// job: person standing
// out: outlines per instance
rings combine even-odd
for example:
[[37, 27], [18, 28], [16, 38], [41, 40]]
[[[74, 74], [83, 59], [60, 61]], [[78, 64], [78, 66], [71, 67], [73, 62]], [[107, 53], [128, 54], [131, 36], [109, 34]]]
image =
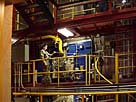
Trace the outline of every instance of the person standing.
[[[43, 44], [40, 51], [40, 58], [43, 59], [42, 65], [43, 71], [44, 72], [50, 72], [50, 64], [48, 58], [49, 58], [54, 54], [51, 54], [47, 51], [48, 47], [48, 45], [47, 44]], [[42, 79], [42, 83], [50, 83], [51, 82], [51, 78], [49, 73], [45, 74], [44, 74]]]

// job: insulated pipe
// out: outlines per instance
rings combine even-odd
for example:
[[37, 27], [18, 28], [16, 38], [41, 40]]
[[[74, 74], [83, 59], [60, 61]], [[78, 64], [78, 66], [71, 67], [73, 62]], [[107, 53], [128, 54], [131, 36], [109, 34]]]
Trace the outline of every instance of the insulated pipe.
[[[45, 35], [47, 36], [43, 36], [34, 38], [29, 38], [26, 40], [30, 41], [34, 41], [38, 40], [51, 38], [52, 39], [56, 42], [58, 42], [59, 46], [59, 52], [62, 53], [63, 53], [62, 46], [62, 42], [61, 38], [60, 38], [57, 36], [49, 35]], [[20, 41], [25, 41], [25, 39], [24, 39]]]
[[98, 69], [97, 67], [98, 59], [96, 56], [95, 61], [95, 69], [100, 76], [109, 83], [112, 84], [114, 84], [109, 80], [103, 75], [101, 73]]
[[18, 79], [18, 84], [20, 89], [20, 65], [18, 64], [17, 63], [18, 71], [18, 75], [19, 73], [18, 77], [19, 77]]
[[20, 64], [21, 74], [20, 73], [21, 79], [21, 88], [25, 89], [23, 83], [23, 73], [22, 75], [23, 71], [22, 73], [23, 69], [22, 71], [23, 67], [22, 69], [22, 64]]
[[62, 40], [57, 36], [48, 35], [46, 36], [42, 36], [41, 39], [53, 38], [52, 39], [59, 43], [59, 50], [62, 54], [63, 53], [62, 46]]
[[14, 67], [15, 68], [14, 72], [15, 74], [14, 79], [15, 91], [17, 90], [17, 64], [15, 64]]

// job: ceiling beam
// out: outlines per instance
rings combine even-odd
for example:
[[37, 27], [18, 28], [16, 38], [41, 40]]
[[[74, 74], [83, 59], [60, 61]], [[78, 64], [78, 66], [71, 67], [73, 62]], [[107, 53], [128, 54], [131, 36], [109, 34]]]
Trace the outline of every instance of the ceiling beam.
[[[27, 30], [22, 31], [21, 33], [17, 32], [16, 31], [15, 36], [24, 36], [30, 33], [39, 33], [47, 31], [47, 30], [56, 31], [56, 29], [64, 27], [73, 28], [73, 29], [81, 26], [81, 27], [86, 25], [90, 26], [88, 25], [93, 24], [97, 23], [96, 24], [104, 22], [115, 21], [122, 19], [133, 18], [135, 18], [136, 16], [136, 8], [130, 8], [132, 9], [122, 10], [117, 12], [113, 12], [112, 14], [109, 12], [102, 13], [96, 14], [92, 14], [88, 15], [78, 16], [75, 18], [72, 19], [74, 20], [69, 19], [65, 20], [61, 20], [57, 21], [57, 23], [55, 24], [53, 29], [48, 25], [35, 26], [35, 28]], [[93, 29], [96, 29], [96, 27], [93, 27]], [[80, 32], [84, 33], [81, 31], [80, 31]]]
[[54, 20], [52, 15], [49, 9], [48, 4], [48, 3], [45, 4], [44, 0], [37, 0], [37, 2], [40, 6], [40, 7], [44, 13], [46, 18], [48, 19], [51, 26], [53, 27], [54, 25]]
[[133, 8], [121, 10], [115, 12], [109, 13], [111, 12], [106, 12], [95, 14], [84, 15], [78, 16], [74, 18], [71, 20], [70, 18], [68, 19], [61, 20], [57, 20], [56, 25], [57, 28], [66, 27], [75, 27], [83, 25], [88, 25], [103, 22], [115, 21], [117, 20], [131, 18], [135, 18], [136, 16], [136, 7]]

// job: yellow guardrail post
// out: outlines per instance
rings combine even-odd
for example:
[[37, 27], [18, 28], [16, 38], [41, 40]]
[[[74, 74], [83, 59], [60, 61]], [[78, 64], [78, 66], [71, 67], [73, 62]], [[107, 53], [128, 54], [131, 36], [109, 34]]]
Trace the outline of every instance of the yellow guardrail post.
[[43, 102], [43, 97], [44, 96], [40, 95], [40, 102]]
[[82, 102], [86, 102], [84, 100], [84, 95], [82, 95]]
[[33, 87], [35, 87], [35, 61], [33, 61]]
[[65, 17], [65, 14], [62, 14], [62, 19], [66, 18]]
[[118, 58], [119, 58], [118, 54], [115, 54], [115, 83], [118, 84], [119, 80], [119, 74], [118, 76], [119, 72], [118, 63]]
[[[98, 76], [98, 81], [100, 82], [101, 77], [99, 73]], [[98, 69], [100, 72], [100, 64], [98, 64]], [[102, 73], [102, 72], [101, 71], [101, 73]]]
[[118, 98], [119, 94], [116, 94], [116, 102], [120, 101], [119, 100], [119, 96]]
[[72, 20], [74, 17], [74, 7], [72, 7]]
[[91, 78], [91, 70], [90, 72], [91, 68], [91, 56], [89, 54], [89, 74], [88, 72], [89, 76], [88, 75], [89, 79], [89, 86], [91, 84], [91, 80], [90, 82]]
[[[94, 83], [96, 83], [96, 73], [95, 66], [95, 62], [92, 66], [94, 70]], [[94, 56], [94, 63], [96, 60], [96, 56]]]
[[[119, 58], [118, 54], [115, 54], [115, 83], [118, 84], [119, 80], [119, 74], [118, 76], [119, 72], [118, 63], [118, 58]], [[119, 100], [119, 97], [118, 96], [120, 95], [116, 94], [116, 102], [120, 101]]]
[[59, 66], [60, 68], [60, 61], [59, 63], [60, 59], [58, 57], [58, 88], [60, 84], [60, 71]]
[[30, 74], [29, 76], [30, 70], [30, 63], [28, 63], [28, 83], [30, 80]]
[[[85, 59], [86, 63], [85, 66], [86, 74], [86, 86], [88, 83], [88, 78], [87, 77], [88, 77], [87, 73], [88, 75], [87, 68], [88, 68], [87, 59], [88, 56], [86, 55], [85, 57], [86, 61]], [[81, 70], [81, 69], [80, 68], [80, 70]], [[82, 70], [83, 70], [83, 69], [82, 68]]]

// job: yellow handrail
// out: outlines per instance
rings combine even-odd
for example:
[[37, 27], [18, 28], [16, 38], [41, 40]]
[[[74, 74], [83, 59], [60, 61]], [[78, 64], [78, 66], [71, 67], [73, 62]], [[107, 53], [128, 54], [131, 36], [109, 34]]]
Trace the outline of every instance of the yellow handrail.
[[39, 95], [45, 96], [58, 95], [103, 95], [112, 94], [110, 95], [114, 94], [118, 94], [116, 95], [121, 94], [134, 93], [136, 93], [136, 91], [130, 91], [126, 90], [128, 91], [111, 91], [105, 92], [107, 91], [94, 92], [96, 91], [92, 92], [13, 92], [13, 95], [34, 95], [41, 96]]

